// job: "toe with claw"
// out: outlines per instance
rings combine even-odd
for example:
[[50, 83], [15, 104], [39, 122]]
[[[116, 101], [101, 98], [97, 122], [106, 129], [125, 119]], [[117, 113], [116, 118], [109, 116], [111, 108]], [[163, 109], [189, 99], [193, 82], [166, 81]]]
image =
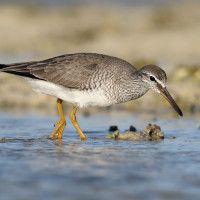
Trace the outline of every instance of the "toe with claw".
[[64, 129], [66, 125], [66, 121], [65, 120], [61, 120], [57, 122], [53, 125], [56, 126], [57, 126], [53, 132], [49, 137], [51, 139], [61, 139], [62, 138], [62, 134]]

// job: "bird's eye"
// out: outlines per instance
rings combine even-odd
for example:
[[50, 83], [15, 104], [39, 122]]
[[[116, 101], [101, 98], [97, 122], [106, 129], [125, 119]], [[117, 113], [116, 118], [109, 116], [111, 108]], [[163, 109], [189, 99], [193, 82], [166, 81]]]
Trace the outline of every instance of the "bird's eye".
[[150, 76], [150, 79], [151, 81], [155, 81], [155, 78], [152, 76]]

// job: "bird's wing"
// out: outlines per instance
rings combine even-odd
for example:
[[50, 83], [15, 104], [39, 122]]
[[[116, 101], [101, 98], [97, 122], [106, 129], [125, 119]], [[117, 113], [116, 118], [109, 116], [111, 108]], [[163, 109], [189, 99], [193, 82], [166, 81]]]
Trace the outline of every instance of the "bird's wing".
[[64, 87], [74, 89], [78, 89], [82, 87], [86, 88], [87, 82], [89, 78], [94, 73], [101, 67], [105, 67], [106, 63], [104, 62], [102, 65], [102, 61], [105, 57], [104, 55], [94, 54], [68, 54], [41, 61], [32, 62], [16, 63], [10, 64], [6, 67], [3, 66], [0, 71], [35, 79], [39, 79], [47, 81], [64, 86]]

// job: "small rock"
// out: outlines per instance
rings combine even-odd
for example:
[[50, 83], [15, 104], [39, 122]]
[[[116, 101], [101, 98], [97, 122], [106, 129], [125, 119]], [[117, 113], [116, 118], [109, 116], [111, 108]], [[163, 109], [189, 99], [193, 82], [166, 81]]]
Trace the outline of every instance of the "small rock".
[[109, 127], [109, 131], [114, 131], [118, 130], [118, 127], [115, 125]]
[[103, 138], [108, 139], [118, 139], [119, 134], [119, 130], [116, 130], [114, 133], [110, 134], [109, 134], [105, 137]]
[[6, 138], [4, 136], [2, 139], [1, 137], [0, 143], [6, 143]]
[[156, 125], [153, 125], [149, 124], [145, 127], [147, 128], [143, 131], [143, 135], [144, 134], [148, 135], [149, 139], [150, 140], [154, 141], [163, 140], [164, 138], [164, 133], [162, 132], [160, 127]]
[[131, 131], [135, 132], [137, 130], [132, 124], [129, 129], [129, 131]]
[[128, 131], [123, 134], [119, 134], [118, 139], [120, 140], [131, 141], [135, 141], [142, 140], [143, 139], [140, 132], [136, 132]]
[[155, 125], [148, 124], [146, 128], [143, 132], [137, 131], [139, 132], [128, 131], [123, 134], [120, 134], [118, 130], [113, 133], [106, 136], [105, 139], [126, 140], [124, 141], [160, 141], [164, 139], [164, 134], [159, 126]]

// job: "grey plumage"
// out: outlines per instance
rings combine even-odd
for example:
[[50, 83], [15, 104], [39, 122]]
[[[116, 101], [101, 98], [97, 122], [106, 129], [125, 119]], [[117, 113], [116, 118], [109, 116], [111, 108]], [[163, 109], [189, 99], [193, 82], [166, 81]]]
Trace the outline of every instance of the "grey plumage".
[[[23, 76], [28, 77], [31, 75], [37, 78], [42, 80], [49, 81], [56, 84], [61, 85], [67, 88], [78, 89], [92, 89], [97, 85], [95, 79], [98, 79], [98, 76], [102, 76], [100, 78], [104, 80], [108, 78], [107, 74], [117, 74], [118, 72], [117, 68], [124, 66], [131, 68], [134, 72], [136, 69], [128, 63], [118, 58], [113, 57], [99, 54], [87, 53], [82, 53], [78, 54], [72, 54], [64, 55], [45, 60], [36, 62], [32, 62], [14, 63], [10, 64], [6, 67], [1, 70], [2, 72], [13, 73]], [[97, 73], [100, 71], [104, 72], [106, 73]]]
[[[0, 71], [39, 80], [50, 82], [70, 90], [85, 91], [89, 94], [90, 92], [99, 90], [103, 91], [103, 95], [107, 98], [108, 104], [120, 103], [136, 99], [145, 94], [149, 89], [159, 93], [165, 91], [166, 91], [165, 84], [167, 79], [166, 74], [160, 67], [153, 65], [145, 66], [139, 70], [138, 70], [129, 63], [121, 59], [114, 57], [100, 54], [90, 53], [79, 53], [77, 54], [71, 54], [59, 56], [41, 61], [14, 63], [7, 65], [0, 65]], [[170, 102], [180, 115], [182, 113], [172, 98], [170, 96]]]
[[91, 90], [101, 88], [105, 89], [105, 95], [114, 103], [118, 103], [123, 102], [127, 97], [129, 101], [134, 92], [131, 89], [132, 84], [129, 79], [133, 79], [133, 74], [136, 70], [132, 65], [127, 62], [123, 60], [118, 58], [100, 54], [88, 53], [81, 53], [77, 54], [72, 54], [64, 55], [41, 61], [35, 62], [31, 62], [15, 63], [7, 65], [8, 66], [4, 68], [0, 71], [13, 74], [20, 75], [25, 77], [34, 78], [47, 81], [60, 85], [66, 88], [72, 89], [83, 90]]

